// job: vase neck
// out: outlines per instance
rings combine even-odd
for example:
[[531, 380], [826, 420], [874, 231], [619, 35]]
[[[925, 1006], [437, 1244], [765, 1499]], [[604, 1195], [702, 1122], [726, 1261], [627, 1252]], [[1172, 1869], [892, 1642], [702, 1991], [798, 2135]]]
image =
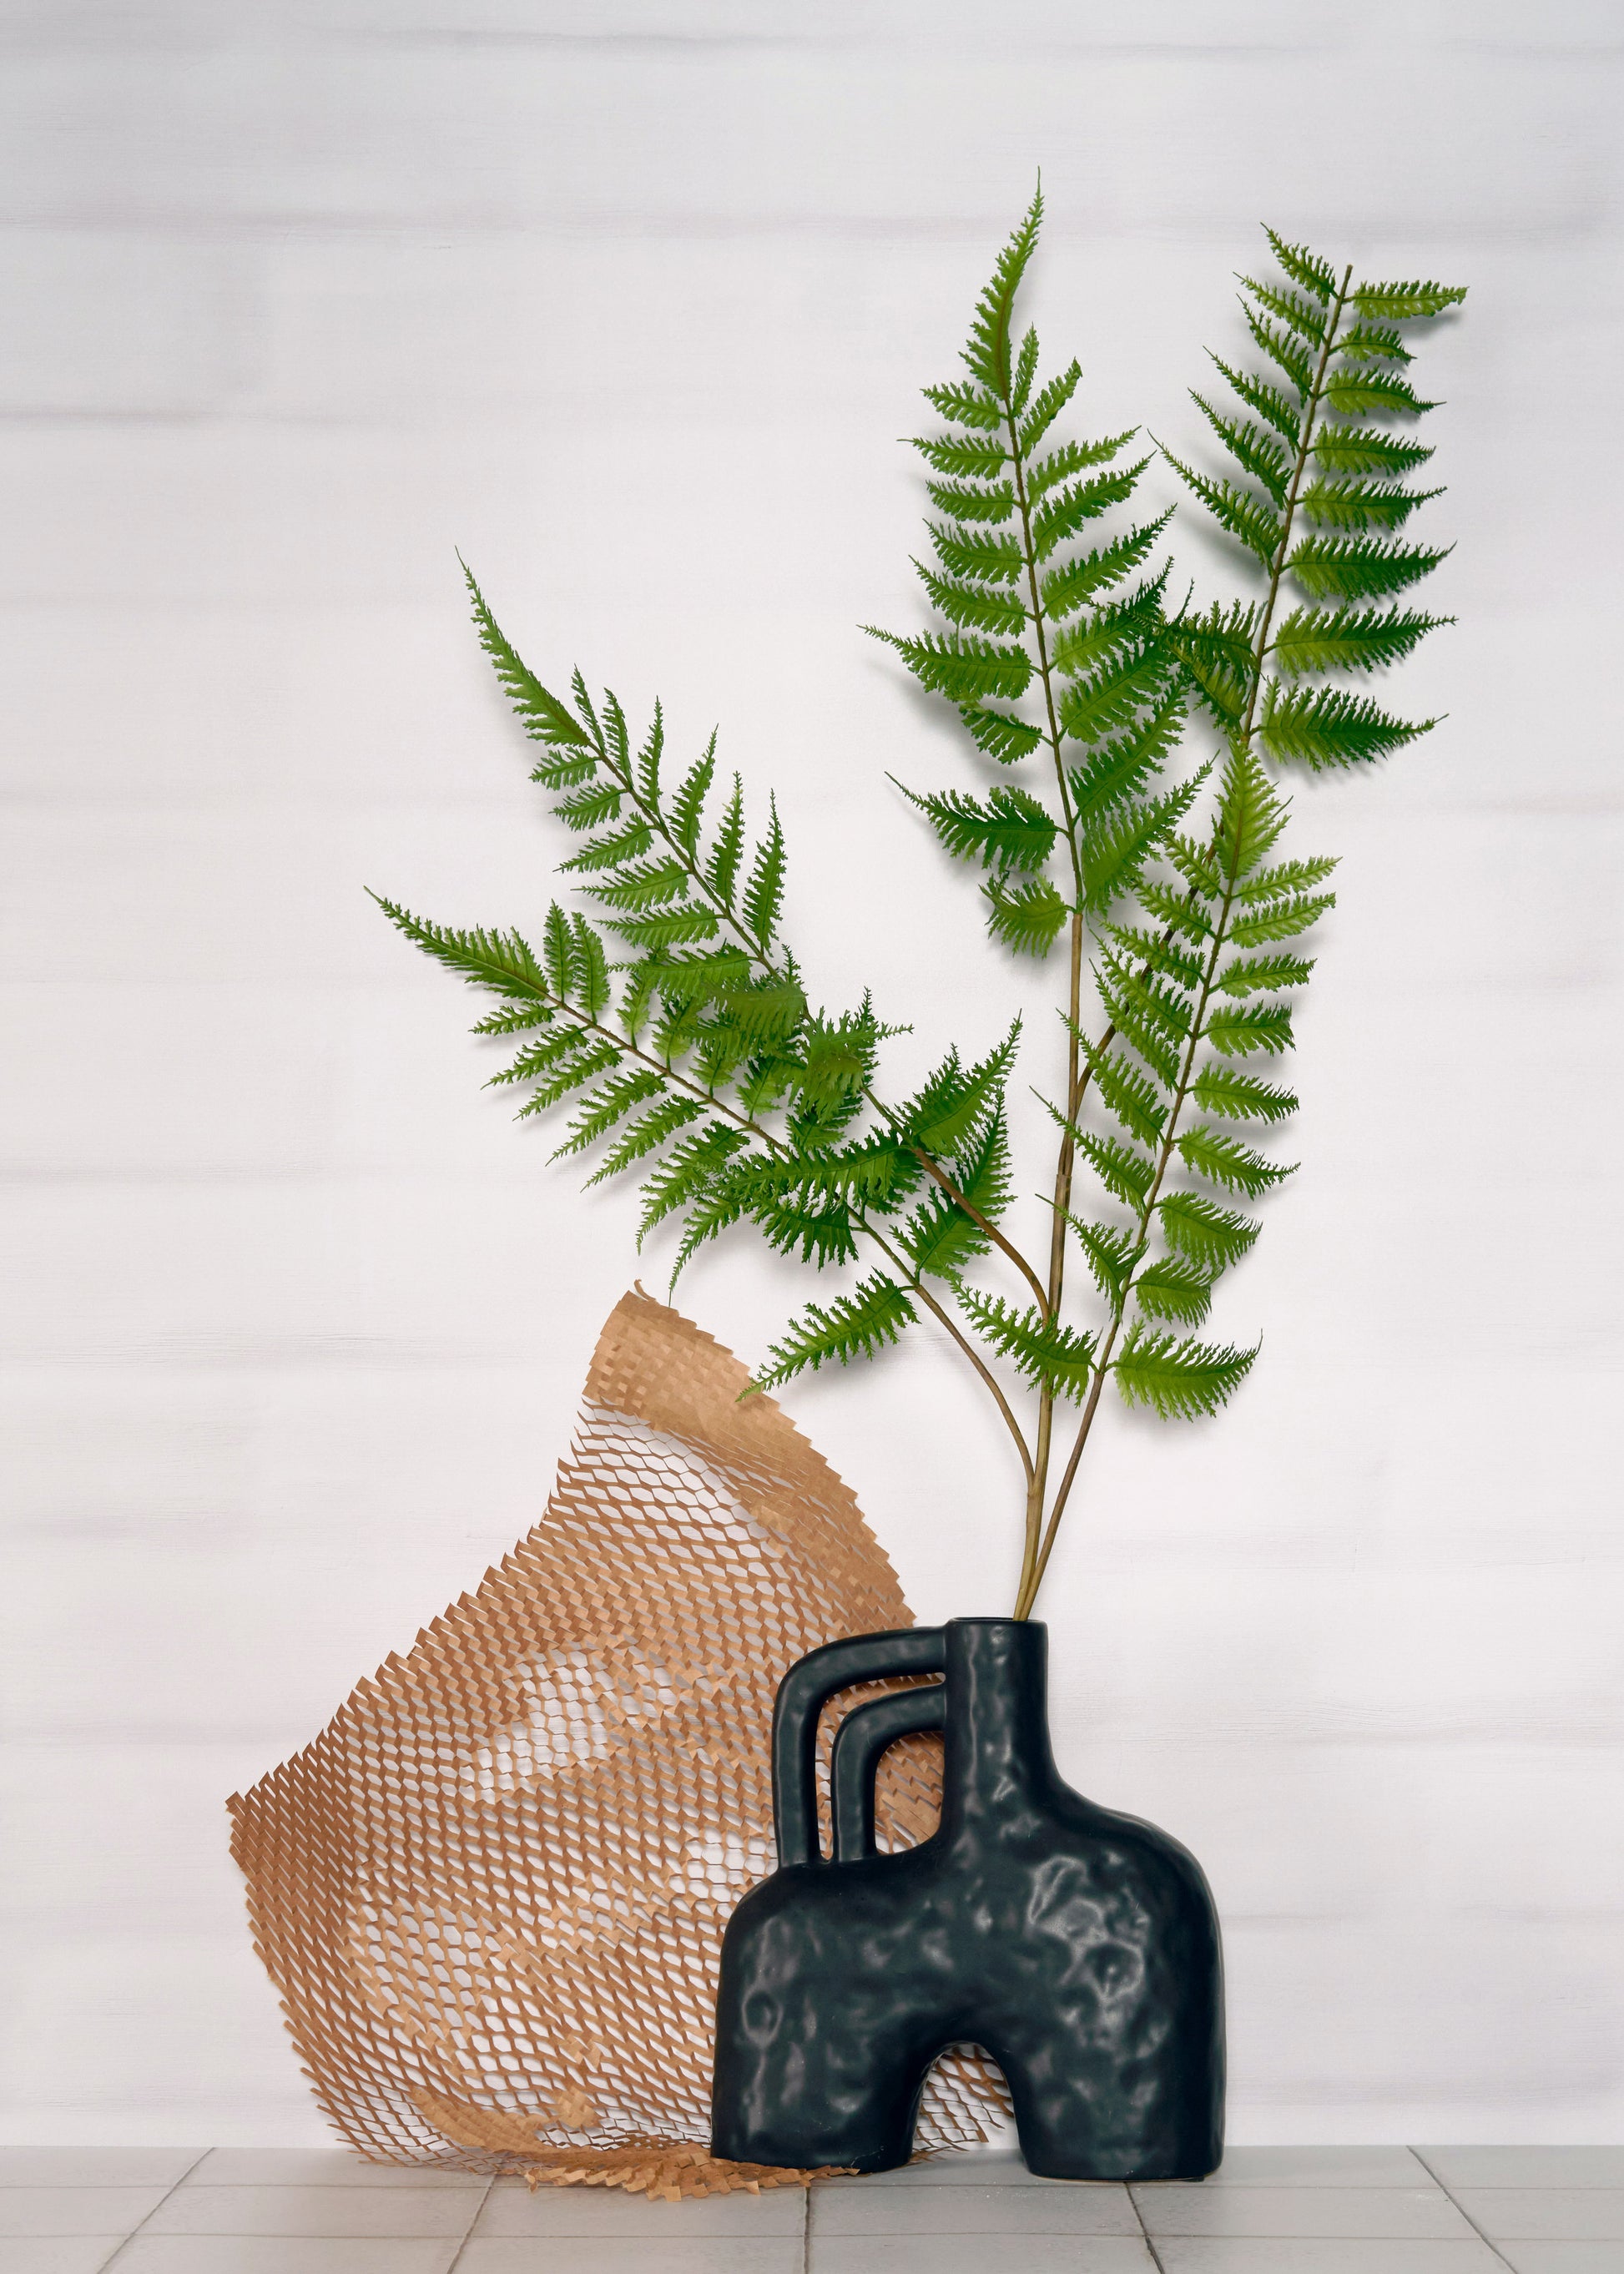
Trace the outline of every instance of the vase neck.
[[1039, 1623], [1005, 1619], [951, 1620], [946, 1626], [946, 1712], [942, 1829], [950, 1835], [964, 1822], [1041, 1800], [1057, 1782], [1049, 1738], [1047, 1711], [1047, 1627]]

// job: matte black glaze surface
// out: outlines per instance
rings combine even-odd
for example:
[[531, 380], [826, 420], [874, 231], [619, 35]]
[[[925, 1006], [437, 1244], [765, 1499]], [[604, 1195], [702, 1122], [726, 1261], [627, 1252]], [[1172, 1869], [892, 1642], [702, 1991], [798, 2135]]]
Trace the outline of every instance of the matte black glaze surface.
[[[1204, 2177], [1222, 2156], [1223, 2059], [1221, 1959], [1216, 1916], [1201, 1869], [1183, 1847], [1153, 1826], [1090, 1803], [1063, 1783], [1052, 1760], [1046, 1717], [1047, 1629], [1031, 1622], [966, 1620], [834, 1645], [798, 1662], [781, 1685], [773, 1741], [781, 1868], [739, 1904], [723, 1941], [711, 2142], [718, 2156], [771, 2165], [888, 2169], [908, 2159], [919, 2095], [930, 2063], [949, 2044], [983, 2045], [1009, 2081], [1023, 2155], [1033, 2172], [1053, 2177], [1119, 2180]], [[853, 1853], [872, 1846], [872, 1775], [884, 1743], [946, 1707], [943, 1821], [930, 1841], [895, 1856]], [[819, 1852], [811, 1771], [817, 1713], [825, 1698], [852, 1682], [945, 1669], [945, 1689], [898, 1693], [861, 1709], [837, 1768], [834, 1814], [845, 1861], [825, 1862]], [[841, 1770], [860, 1771], [868, 1794], [854, 1796]]]

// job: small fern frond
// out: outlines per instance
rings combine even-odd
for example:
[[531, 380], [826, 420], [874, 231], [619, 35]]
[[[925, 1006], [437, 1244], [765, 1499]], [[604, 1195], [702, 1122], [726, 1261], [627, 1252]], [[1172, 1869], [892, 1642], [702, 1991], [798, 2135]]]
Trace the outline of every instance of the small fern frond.
[[1177, 1139], [1177, 1148], [1186, 1168], [1211, 1183], [1255, 1199], [1291, 1176], [1296, 1167], [1275, 1164], [1259, 1153], [1222, 1133], [1199, 1124]]
[[1289, 1118], [1299, 1107], [1295, 1094], [1261, 1083], [1229, 1066], [1209, 1062], [1199, 1071], [1191, 1087], [1190, 1096], [1202, 1111], [1219, 1118], [1274, 1124]]
[[1008, 398], [1013, 390], [1015, 376], [1011, 357], [1011, 327], [1014, 301], [1040, 234], [1043, 208], [1040, 185], [1024, 219], [999, 254], [991, 279], [978, 300], [963, 358], [974, 379], [997, 399]]
[[1294, 609], [1280, 623], [1269, 647], [1276, 668], [1289, 677], [1339, 671], [1371, 672], [1387, 667], [1406, 657], [1430, 631], [1453, 622], [1455, 619], [1395, 608], [1383, 610], [1350, 608], [1338, 610]]
[[996, 879], [982, 888], [989, 905], [988, 926], [991, 936], [1016, 952], [1041, 958], [1049, 953], [1071, 913], [1070, 905], [1048, 878], [1034, 878], [1011, 887]]
[[898, 783], [906, 796], [929, 817], [944, 849], [954, 858], [980, 861], [982, 866], [1000, 875], [1014, 870], [1029, 873], [1042, 869], [1051, 855], [1060, 830], [1045, 807], [1032, 794], [1016, 787], [994, 786], [984, 804], [961, 791], [920, 794]]
[[1018, 1312], [1001, 1299], [986, 1296], [969, 1287], [959, 1287], [958, 1299], [984, 1340], [1034, 1382], [1078, 1403], [1086, 1397], [1092, 1382], [1097, 1337], [1080, 1334], [1056, 1321], [1045, 1322], [1034, 1306]]
[[897, 1342], [918, 1315], [907, 1292], [887, 1276], [876, 1273], [861, 1281], [853, 1294], [839, 1297], [827, 1307], [810, 1302], [769, 1352], [770, 1364], [757, 1374], [746, 1395], [778, 1388], [799, 1374], [834, 1361], [845, 1366], [860, 1358], [871, 1358], [881, 1349]]
[[1270, 684], [1257, 732], [1263, 747], [1278, 761], [1303, 763], [1318, 771], [1376, 760], [1418, 738], [1438, 723], [1434, 719], [1409, 722], [1387, 712], [1372, 700], [1335, 689], [1282, 690], [1278, 681]]
[[1260, 1225], [1196, 1193], [1177, 1192], [1165, 1196], [1157, 1202], [1156, 1212], [1164, 1236], [1171, 1247], [1215, 1276], [1245, 1255], [1257, 1239]]
[[1163, 1419], [1195, 1419], [1216, 1414], [1233, 1395], [1252, 1366], [1259, 1345], [1249, 1350], [1208, 1345], [1148, 1329], [1134, 1322], [1111, 1369], [1124, 1404], [1149, 1407]]
[[1199, 473], [1164, 449], [1163, 456], [1192, 492], [1205, 503], [1214, 519], [1266, 568], [1269, 567], [1280, 546], [1283, 525], [1276, 511], [1260, 499], [1226, 480], [1211, 478]]
[[746, 930], [763, 954], [769, 951], [776, 937], [786, 880], [786, 848], [783, 832], [776, 808], [776, 799], [770, 802], [770, 825], [768, 832], [757, 847], [741, 904]]

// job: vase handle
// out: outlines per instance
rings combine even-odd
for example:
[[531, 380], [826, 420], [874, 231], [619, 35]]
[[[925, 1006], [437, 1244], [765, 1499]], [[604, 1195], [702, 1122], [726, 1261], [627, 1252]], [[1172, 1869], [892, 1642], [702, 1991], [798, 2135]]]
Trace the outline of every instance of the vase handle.
[[913, 1734], [944, 1728], [946, 1683], [938, 1682], [885, 1696], [853, 1709], [841, 1721], [834, 1737], [831, 1769], [834, 1861], [844, 1864], [876, 1855], [876, 1778], [881, 1758], [891, 1743]]
[[808, 1653], [789, 1668], [779, 1685], [774, 1709], [772, 1757], [775, 1823], [779, 1868], [823, 1862], [816, 1809], [816, 1754], [818, 1719], [826, 1699], [853, 1684], [909, 1675], [943, 1674], [945, 1667], [944, 1630], [940, 1628], [914, 1628], [864, 1635], [832, 1642]]

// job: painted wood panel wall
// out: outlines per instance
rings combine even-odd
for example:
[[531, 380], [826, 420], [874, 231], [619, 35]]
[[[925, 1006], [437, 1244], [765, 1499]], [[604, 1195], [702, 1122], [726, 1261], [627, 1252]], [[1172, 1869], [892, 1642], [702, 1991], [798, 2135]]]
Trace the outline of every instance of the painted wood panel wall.
[[[1440, 274], [1474, 290], [1430, 353], [1457, 615], [1407, 675], [1404, 697], [1447, 722], [1380, 779], [1307, 785], [1303, 841], [1343, 855], [1340, 904], [1303, 1024], [1297, 1186], [1227, 1288], [1221, 1322], [1263, 1335], [1253, 1382], [1221, 1424], [1178, 1432], [1113, 1422], [1056, 1567], [1056, 1737], [1073, 1777], [1177, 1831], [1207, 1863], [1228, 1923], [1236, 2136], [1245, 2140], [1616, 2138], [1624, 2118], [1618, 373], [1623, 72], [1616, 11], [1575, 0], [12, 0], [0, 11], [0, 474], [6, 651], [0, 1240], [6, 1628], [4, 2088], [14, 2139], [291, 2141], [321, 2135], [247, 1941], [222, 1802], [318, 1728], [359, 1675], [468, 1585], [530, 1525], [566, 1440], [595, 1331], [640, 1269], [628, 1193], [575, 1199], [546, 1138], [483, 1089], [468, 998], [387, 930], [364, 886], [452, 920], [531, 919], [557, 846], [466, 622], [455, 547], [539, 669], [578, 662], [643, 710], [658, 691], [681, 746], [717, 723], [758, 800], [776, 789], [793, 846], [788, 925], [819, 987], [838, 1000], [871, 978], [920, 1063], [951, 1038], [985, 1046], [1020, 997], [884, 776], [940, 778], [951, 740], [857, 629], [908, 621], [921, 499], [909, 453], [920, 382], [944, 373], [993, 252], [1043, 168], [1050, 218], [1034, 302], [1052, 350], [1081, 355], [1092, 424], [1194, 438], [1203, 345], [1234, 346], [1232, 275], [1268, 220], [1380, 272]], [[1012, 1478], [944, 1351], [922, 1335], [871, 1377], [816, 1382], [788, 1401], [874, 1519], [921, 1616], [1004, 1607], [1014, 1567]], [[801, 1285], [747, 1249], [696, 1269], [683, 1299], [712, 1331], [758, 1352]]]

